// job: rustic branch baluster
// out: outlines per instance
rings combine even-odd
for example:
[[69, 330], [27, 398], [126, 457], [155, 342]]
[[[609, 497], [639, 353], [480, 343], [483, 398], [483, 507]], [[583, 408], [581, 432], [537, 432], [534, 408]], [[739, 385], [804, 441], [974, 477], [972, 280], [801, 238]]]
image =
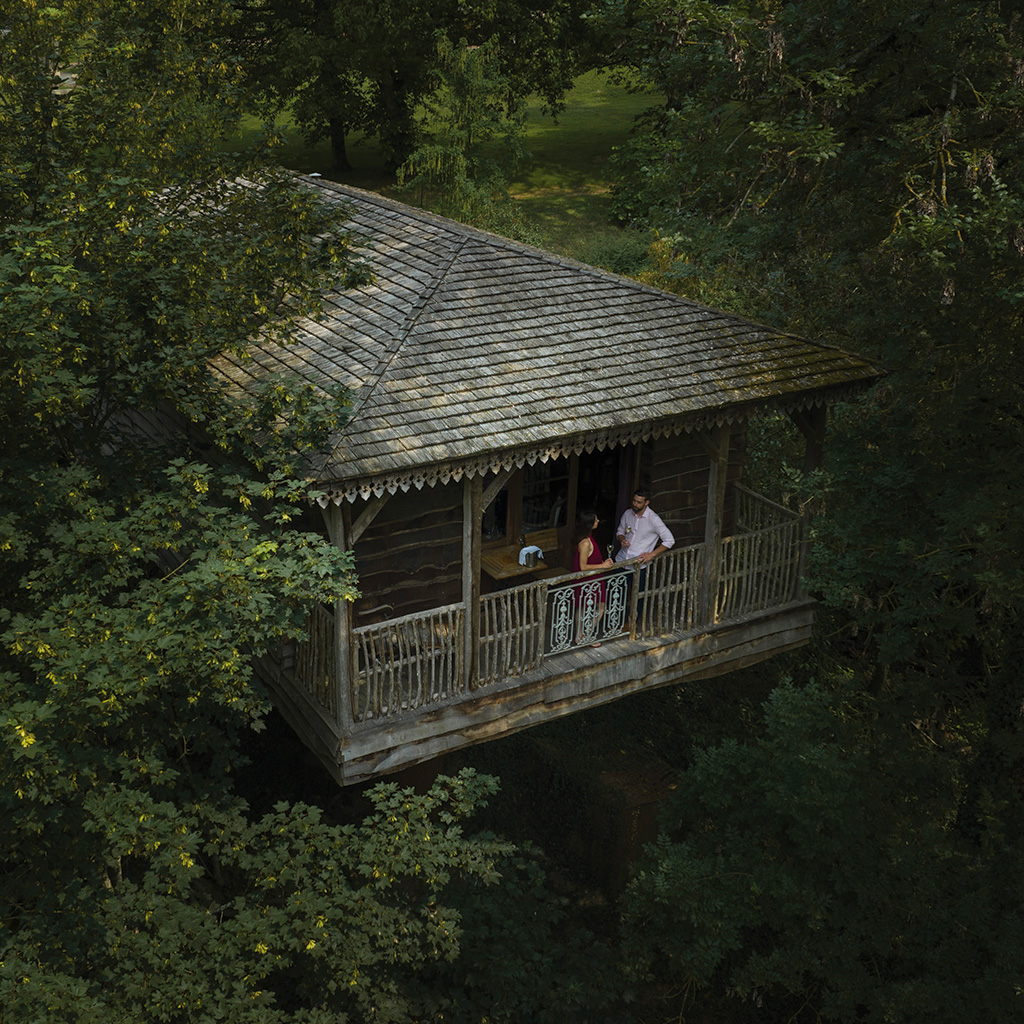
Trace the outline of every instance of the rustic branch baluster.
[[334, 700], [335, 658], [335, 647], [334, 638], [335, 630], [333, 613], [318, 603], [313, 608], [307, 622], [308, 639], [296, 645], [294, 676], [314, 699], [333, 717], [336, 711]]
[[356, 629], [354, 633], [357, 649], [357, 692], [360, 696], [355, 713], [357, 720], [393, 715], [463, 692], [464, 682], [460, 675], [463, 665], [459, 645], [463, 643], [465, 620], [464, 610], [461, 605], [452, 605]]
[[520, 675], [539, 664], [543, 653], [543, 609], [546, 601], [547, 587], [545, 583], [517, 587], [486, 596], [481, 600], [481, 626], [480, 663], [478, 686]]

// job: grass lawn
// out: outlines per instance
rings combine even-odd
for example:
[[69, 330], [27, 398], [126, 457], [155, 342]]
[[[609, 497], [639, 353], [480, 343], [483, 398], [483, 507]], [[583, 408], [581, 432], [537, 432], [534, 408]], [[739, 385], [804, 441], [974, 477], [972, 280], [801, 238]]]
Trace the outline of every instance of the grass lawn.
[[[611, 204], [606, 164], [613, 148], [626, 140], [634, 116], [654, 102], [650, 96], [633, 95], [598, 72], [582, 75], [566, 98], [566, 108], [555, 118], [543, 114], [539, 103], [530, 103], [527, 115], [526, 147], [530, 154], [511, 184], [511, 192], [521, 204], [525, 219], [547, 249], [626, 273], [631, 260], [635, 261], [646, 247], [646, 234], [611, 224]], [[355, 166], [348, 172], [332, 172], [329, 144], [306, 146], [297, 131], [287, 133], [289, 137], [279, 153], [282, 164], [303, 173], [317, 172], [332, 179], [415, 203], [416, 194], [395, 189], [393, 176], [385, 168], [375, 140], [354, 136], [348, 140], [349, 161]]]
[[593, 255], [603, 249], [612, 249], [621, 243], [634, 246], [641, 233], [622, 229], [611, 223], [610, 180], [605, 167], [614, 147], [626, 141], [634, 117], [653, 102], [651, 97], [634, 95], [608, 81], [607, 76], [592, 72], [581, 77], [566, 98], [566, 109], [554, 119], [541, 113], [539, 106], [531, 106], [528, 112], [526, 145], [530, 155], [510, 189], [523, 208], [525, 217], [549, 249], [592, 262], [603, 262]]

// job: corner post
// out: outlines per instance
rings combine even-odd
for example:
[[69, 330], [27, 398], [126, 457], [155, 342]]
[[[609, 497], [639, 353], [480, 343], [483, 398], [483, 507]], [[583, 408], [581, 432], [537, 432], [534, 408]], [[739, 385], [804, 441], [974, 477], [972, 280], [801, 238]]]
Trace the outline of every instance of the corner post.
[[712, 625], [718, 620], [718, 601], [721, 566], [723, 528], [731, 429], [730, 424], [726, 423], [712, 428], [708, 449], [710, 455], [701, 588], [700, 593], [700, 608], [703, 624]]
[[481, 561], [482, 479], [479, 474], [463, 479], [463, 500], [462, 593], [464, 605], [464, 648], [463, 655], [464, 691], [470, 692], [476, 679], [480, 629], [480, 587]]
[[[334, 692], [337, 723], [343, 729], [350, 728], [354, 721], [352, 703], [352, 603], [343, 599], [337, 599], [334, 608]], [[349, 503], [345, 502], [342, 508], [331, 502], [323, 509], [330, 541], [341, 551], [349, 550], [351, 534], [351, 515]]]

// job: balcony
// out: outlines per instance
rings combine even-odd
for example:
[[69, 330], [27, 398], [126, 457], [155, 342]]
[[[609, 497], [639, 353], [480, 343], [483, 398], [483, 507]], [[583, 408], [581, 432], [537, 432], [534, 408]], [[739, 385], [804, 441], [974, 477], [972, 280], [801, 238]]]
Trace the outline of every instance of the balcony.
[[[461, 602], [355, 628], [346, 644], [339, 644], [334, 613], [318, 606], [310, 617], [308, 639], [297, 646], [293, 663], [261, 666], [284, 715], [341, 784], [360, 781], [475, 743], [654, 686], [721, 674], [807, 642], [813, 622], [813, 606], [799, 588], [803, 538], [800, 516], [741, 487], [736, 487], [734, 532], [716, 545], [698, 544], [670, 550], [643, 567], [634, 562], [606, 571], [566, 574], [480, 596], [476, 609]], [[337, 651], [348, 649], [349, 670], [339, 672]]]

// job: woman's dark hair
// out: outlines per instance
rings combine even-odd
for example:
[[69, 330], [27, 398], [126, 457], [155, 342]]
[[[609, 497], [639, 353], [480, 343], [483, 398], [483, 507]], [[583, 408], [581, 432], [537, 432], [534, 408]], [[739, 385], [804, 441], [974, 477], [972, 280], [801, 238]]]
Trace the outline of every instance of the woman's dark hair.
[[591, 534], [597, 515], [593, 509], [581, 509], [577, 514], [576, 525], [574, 539], [574, 544], [577, 544]]

